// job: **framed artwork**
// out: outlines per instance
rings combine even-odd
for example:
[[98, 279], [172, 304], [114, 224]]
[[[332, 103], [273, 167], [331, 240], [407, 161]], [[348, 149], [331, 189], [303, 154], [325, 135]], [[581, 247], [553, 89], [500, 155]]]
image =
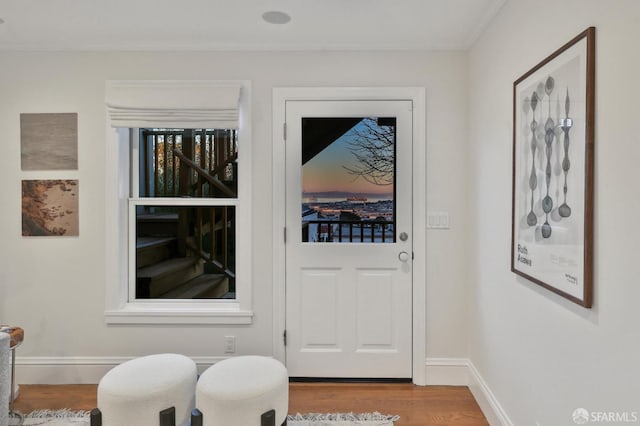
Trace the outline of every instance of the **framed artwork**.
[[77, 113], [21, 113], [20, 118], [21, 140], [21, 167], [22, 171], [43, 170], [78, 170], [78, 129], [77, 125], [78, 117]]
[[511, 271], [588, 309], [592, 303], [593, 199], [595, 60], [595, 27], [590, 27], [549, 56], [513, 83], [513, 121], [512, 230]]
[[79, 236], [78, 199], [78, 180], [22, 180], [22, 236]]

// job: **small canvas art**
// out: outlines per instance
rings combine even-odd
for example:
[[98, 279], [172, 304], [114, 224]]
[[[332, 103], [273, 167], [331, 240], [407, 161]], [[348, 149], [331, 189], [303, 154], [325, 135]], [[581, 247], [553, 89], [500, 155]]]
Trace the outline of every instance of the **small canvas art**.
[[20, 115], [21, 139], [21, 167], [23, 171], [40, 170], [78, 170], [77, 125], [77, 113], [24, 113]]
[[78, 195], [78, 180], [22, 180], [22, 236], [79, 236]]

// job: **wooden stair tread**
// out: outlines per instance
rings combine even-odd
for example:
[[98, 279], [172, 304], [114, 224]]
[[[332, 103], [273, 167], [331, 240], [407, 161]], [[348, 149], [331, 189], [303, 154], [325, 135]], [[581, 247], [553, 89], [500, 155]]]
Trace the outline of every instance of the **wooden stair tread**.
[[213, 274], [203, 274], [186, 282], [162, 295], [162, 299], [193, 299], [198, 298], [207, 293], [212, 291], [216, 287], [224, 283], [225, 279], [225, 275]]
[[137, 278], [147, 278], [154, 279], [173, 272], [193, 266], [198, 262], [198, 259], [191, 257], [186, 257], [182, 258], [172, 258], [137, 270]]
[[155, 221], [174, 222], [178, 220], [178, 213], [166, 213], [164, 214], [138, 214], [136, 217], [137, 220], [142, 221]]
[[151, 248], [169, 244], [172, 242], [178, 240], [174, 237], [138, 237], [136, 243], [136, 247], [138, 250]]

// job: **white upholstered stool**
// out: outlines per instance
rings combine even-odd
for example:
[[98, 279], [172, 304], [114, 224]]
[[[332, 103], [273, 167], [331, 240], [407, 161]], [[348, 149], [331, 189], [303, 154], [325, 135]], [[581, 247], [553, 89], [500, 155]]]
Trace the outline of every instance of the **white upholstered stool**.
[[105, 426], [159, 426], [160, 412], [175, 407], [175, 425], [182, 425], [188, 423], [191, 413], [195, 406], [195, 389], [197, 378], [196, 362], [185, 356], [176, 354], [156, 354], [133, 359], [125, 362], [113, 368], [99, 382], [97, 394], [97, 403], [101, 419], [99, 423], [92, 418], [92, 424], [101, 424]]
[[[196, 388], [196, 406], [202, 414], [202, 426], [258, 426], [266, 424], [280, 425], [285, 424], [288, 408], [288, 374], [284, 365], [275, 359], [259, 356], [241, 356], [223, 360], [210, 367], [200, 376]], [[271, 418], [270, 422], [264, 419]]]

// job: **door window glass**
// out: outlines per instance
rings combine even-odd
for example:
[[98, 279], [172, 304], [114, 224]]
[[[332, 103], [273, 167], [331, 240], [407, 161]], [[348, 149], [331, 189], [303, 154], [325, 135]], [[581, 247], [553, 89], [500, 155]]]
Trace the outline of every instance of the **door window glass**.
[[304, 117], [302, 121], [302, 203], [301, 207], [302, 227], [302, 241], [312, 243], [395, 243], [395, 227], [396, 117]]

